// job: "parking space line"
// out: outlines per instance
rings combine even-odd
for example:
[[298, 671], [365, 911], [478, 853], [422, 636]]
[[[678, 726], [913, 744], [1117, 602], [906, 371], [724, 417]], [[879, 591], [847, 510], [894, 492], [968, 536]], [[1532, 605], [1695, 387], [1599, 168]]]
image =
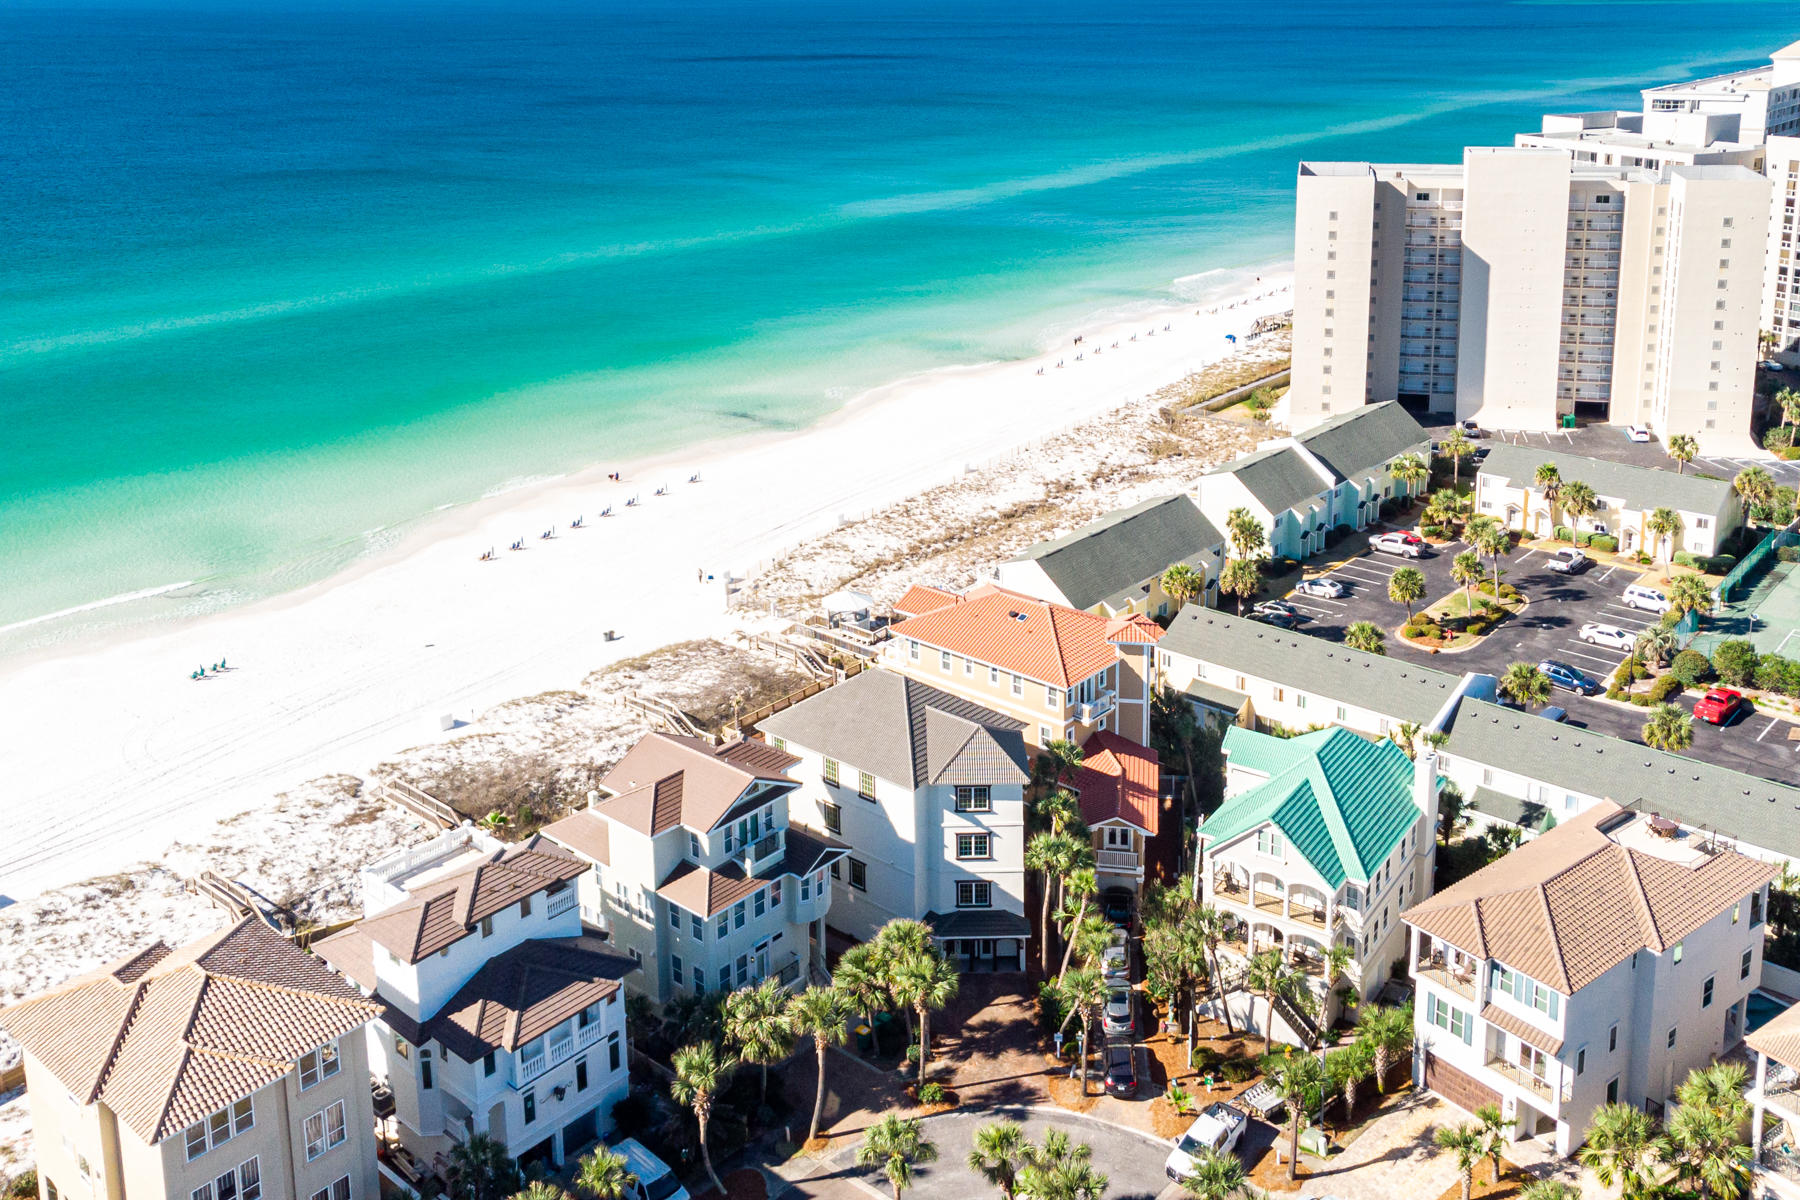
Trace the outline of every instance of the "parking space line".
[[1573, 657], [1601, 663], [1610, 668], [1616, 667], [1621, 660], [1601, 658], [1578, 650], [1566, 649], [1563, 653]]
[[1767, 734], [1775, 725], [1779, 723], [1778, 719], [1771, 717], [1765, 729], [1757, 736], [1756, 741], [1760, 743]]
[[1616, 564], [1613, 566], [1609, 567], [1605, 573], [1598, 578], [1597, 582], [1603, 582], [1610, 577], [1618, 568]]

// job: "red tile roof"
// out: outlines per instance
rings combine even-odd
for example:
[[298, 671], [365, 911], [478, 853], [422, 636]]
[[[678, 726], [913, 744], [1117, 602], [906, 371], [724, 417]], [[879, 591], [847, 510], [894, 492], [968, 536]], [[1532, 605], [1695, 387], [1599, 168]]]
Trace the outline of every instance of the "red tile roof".
[[1083, 746], [1084, 761], [1069, 782], [1079, 797], [1083, 823], [1093, 826], [1109, 820], [1122, 820], [1134, 825], [1153, 838], [1158, 833], [1160, 810], [1160, 768], [1155, 752], [1115, 733], [1102, 730], [1092, 735]]
[[1118, 661], [1118, 652], [1109, 639], [1110, 621], [1097, 615], [1042, 601], [989, 584], [970, 591], [958, 602], [893, 625], [893, 637], [913, 640], [1050, 685], [1068, 689]]
[[925, 585], [913, 584], [893, 606], [895, 614], [904, 618], [916, 616], [959, 602], [961, 598], [956, 593]]
[[1115, 645], [1154, 645], [1164, 636], [1165, 630], [1149, 617], [1143, 614], [1133, 614], [1126, 617], [1112, 619], [1107, 623], [1106, 630], [1107, 641]]

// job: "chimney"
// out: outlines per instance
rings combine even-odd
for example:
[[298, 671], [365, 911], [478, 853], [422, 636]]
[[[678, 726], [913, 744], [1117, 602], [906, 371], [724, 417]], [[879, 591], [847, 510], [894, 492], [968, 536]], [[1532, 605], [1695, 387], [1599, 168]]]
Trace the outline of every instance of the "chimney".
[[1416, 805], [1427, 817], [1427, 830], [1422, 850], [1434, 848], [1439, 817], [1438, 758], [1435, 748], [1421, 744], [1415, 759], [1414, 770], [1413, 798]]

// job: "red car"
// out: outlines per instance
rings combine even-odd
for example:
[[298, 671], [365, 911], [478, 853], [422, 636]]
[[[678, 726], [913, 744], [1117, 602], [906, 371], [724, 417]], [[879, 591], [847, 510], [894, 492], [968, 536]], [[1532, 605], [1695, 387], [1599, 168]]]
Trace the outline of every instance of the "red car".
[[1693, 717], [1720, 726], [1728, 724], [1741, 713], [1747, 713], [1751, 706], [1740, 693], [1733, 690], [1716, 688], [1708, 690], [1694, 706]]

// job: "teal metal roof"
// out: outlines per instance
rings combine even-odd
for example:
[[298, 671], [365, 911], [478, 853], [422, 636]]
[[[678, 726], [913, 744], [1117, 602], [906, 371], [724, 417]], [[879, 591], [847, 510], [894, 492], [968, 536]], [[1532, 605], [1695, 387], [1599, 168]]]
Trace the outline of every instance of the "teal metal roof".
[[1349, 880], [1364, 884], [1421, 816], [1412, 798], [1413, 762], [1393, 741], [1374, 742], [1339, 727], [1285, 739], [1234, 727], [1226, 731], [1224, 745], [1233, 763], [1271, 775], [1267, 782], [1231, 797], [1201, 825], [1201, 835], [1213, 844], [1234, 839], [1266, 823], [1272, 824], [1333, 888]]

